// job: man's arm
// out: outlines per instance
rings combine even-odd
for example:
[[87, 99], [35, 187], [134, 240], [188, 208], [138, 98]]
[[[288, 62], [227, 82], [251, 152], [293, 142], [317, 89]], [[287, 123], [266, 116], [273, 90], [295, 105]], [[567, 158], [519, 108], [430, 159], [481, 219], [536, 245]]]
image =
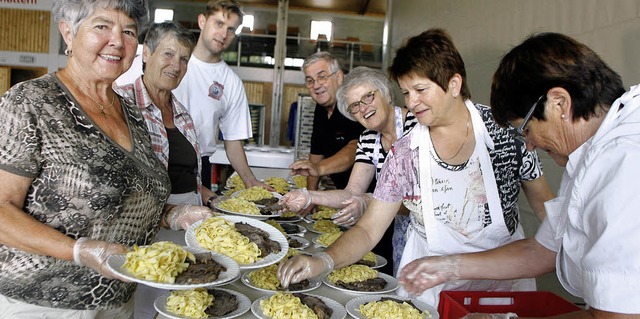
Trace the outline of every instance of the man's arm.
[[540, 222], [546, 217], [544, 202], [552, 199], [556, 196], [551, 190], [544, 175], [534, 180], [522, 181], [522, 188], [531, 208]]
[[246, 187], [249, 188], [253, 186], [261, 186], [269, 190], [273, 190], [273, 188], [261, 182], [255, 177], [248, 164], [247, 158], [242, 144], [242, 141], [238, 140], [234, 141], [225, 141], [224, 142], [226, 154], [233, 168], [238, 174], [245, 184]]
[[356, 140], [352, 140], [346, 145], [342, 149], [332, 156], [324, 159], [318, 164], [318, 170], [319, 176], [323, 176], [332, 174], [339, 173], [346, 171], [352, 168], [355, 162], [355, 157], [357, 146], [357, 138]]

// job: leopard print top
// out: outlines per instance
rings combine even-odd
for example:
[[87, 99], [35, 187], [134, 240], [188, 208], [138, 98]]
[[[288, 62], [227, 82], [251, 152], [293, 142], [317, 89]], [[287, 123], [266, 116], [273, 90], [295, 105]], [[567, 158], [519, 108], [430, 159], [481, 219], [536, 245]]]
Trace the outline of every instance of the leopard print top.
[[[126, 104], [124, 99], [120, 99], [131, 135], [133, 148], [131, 152], [125, 150], [103, 133], [79, 106], [74, 98], [54, 74], [48, 74], [39, 78], [17, 84], [0, 98], [0, 169], [22, 176], [33, 179], [27, 193], [23, 209], [26, 214], [72, 238], [87, 237], [128, 246], [149, 244], [155, 236], [160, 220], [162, 208], [169, 194], [170, 186], [168, 175], [151, 148], [145, 122], [136, 106]], [[127, 302], [133, 294], [135, 284], [104, 278], [90, 268], [77, 266], [71, 261], [33, 254], [0, 244], [0, 294], [28, 303], [47, 307], [71, 309], [103, 309], [117, 307]], [[24, 235], [29, 237], [29, 229], [24, 229]]]

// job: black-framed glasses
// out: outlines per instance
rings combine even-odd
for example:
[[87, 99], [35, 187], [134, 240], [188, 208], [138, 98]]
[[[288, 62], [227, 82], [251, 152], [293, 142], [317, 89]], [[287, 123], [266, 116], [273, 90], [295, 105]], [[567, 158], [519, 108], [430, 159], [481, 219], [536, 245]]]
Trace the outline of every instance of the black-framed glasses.
[[516, 133], [516, 134], [515, 138], [520, 141], [524, 144], [526, 144], [526, 138], [524, 135], [524, 131], [526, 127], [532, 116], [532, 114], [538, 105], [540, 101], [542, 101], [545, 96], [546, 95], [541, 95], [533, 104], [524, 118], [521, 124], [516, 128], [515, 127]]
[[351, 104], [348, 106], [348, 110], [351, 114], [355, 114], [359, 112], [360, 110], [360, 106], [361, 104], [368, 105], [372, 104], [375, 98], [375, 93], [380, 90], [378, 89], [371, 91], [362, 96], [360, 100]]
[[307, 88], [310, 88], [314, 86], [316, 82], [321, 85], [326, 83], [329, 77], [330, 77], [337, 73], [337, 71], [336, 71], [327, 75], [327, 74], [321, 72], [315, 79], [309, 76], [308, 75], [305, 79], [305, 84]]

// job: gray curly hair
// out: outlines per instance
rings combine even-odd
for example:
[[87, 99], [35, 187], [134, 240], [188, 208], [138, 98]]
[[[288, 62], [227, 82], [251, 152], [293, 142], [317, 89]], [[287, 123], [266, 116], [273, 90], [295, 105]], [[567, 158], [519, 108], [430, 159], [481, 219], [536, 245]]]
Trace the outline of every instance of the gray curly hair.
[[76, 34], [80, 24], [94, 13], [97, 9], [113, 9], [122, 11], [135, 21], [139, 32], [145, 27], [149, 20], [148, 4], [146, 0], [55, 0], [52, 12], [55, 20], [59, 22], [64, 21], [70, 24], [74, 34]]
[[374, 90], [379, 90], [381, 97], [388, 101], [393, 101], [393, 96], [390, 87], [391, 85], [386, 75], [381, 71], [365, 67], [356, 67], [345, 76], [342, 84], [339, 88], [336, 94], [337, 104], [338, 109], [344, 116], [353, 121], [357, 119], [348, 110], [348, 106], [347, 96], [351, 90], [357, 87], [367, 85], [372, 86]]

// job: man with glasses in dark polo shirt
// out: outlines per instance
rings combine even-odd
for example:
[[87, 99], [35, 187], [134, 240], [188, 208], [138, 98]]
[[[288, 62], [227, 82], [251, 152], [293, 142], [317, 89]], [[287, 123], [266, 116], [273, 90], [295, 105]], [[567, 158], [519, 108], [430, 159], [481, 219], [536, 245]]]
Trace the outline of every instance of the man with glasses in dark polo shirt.
[[[305, 83], [311, 97], [317, 103], [314, 114], [313, 129], [309, 159], [296, 161], [290, 167], [294, 175], [307, 175], [307, 189], [312, 190], [317, 190], [319, 182], [321, 176], [329, 175], [337, 189], [344, 189], [348, 182], [355, 159], [355, 154], [359, 135], [364, 131], [364, 127], [358, 123], [350, 120], [337, 111], [336, 104], [336, 93], [338, 88], [342, 83], [344, 74], [336, 58], [327, 52], [321, 51], [306, 58], [302, 68], [305, 75]], [[312, 204], [302, 214], [308, 213], [313, 208]], [[375, 185], [370, 185], [371, 191]]]

